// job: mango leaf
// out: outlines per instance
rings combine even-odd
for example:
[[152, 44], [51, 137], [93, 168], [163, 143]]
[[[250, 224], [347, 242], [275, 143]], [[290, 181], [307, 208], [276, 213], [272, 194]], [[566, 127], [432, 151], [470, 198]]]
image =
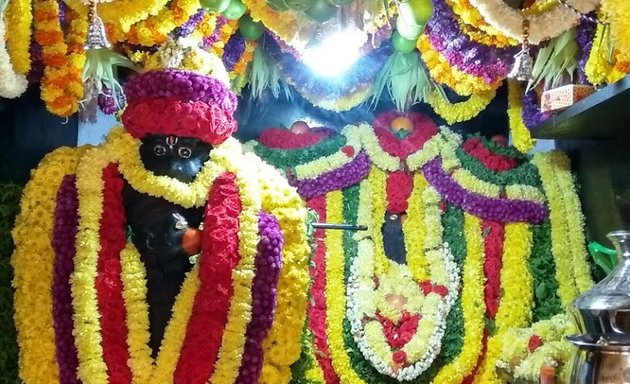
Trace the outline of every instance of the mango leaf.
[[532, 71], [532, 78], [529, 82], [527, 88], [527, 92], [543, 82], [546, 88], [554, 88], [561, 85], [564, 77], [566, 74], [573, 80], [573, 73], [577, 67], [578, 47], [576, 41], [576, 34], [575, 29], [571, 29], [550, 40], [546, 46], [540, 49], [535, 59]]

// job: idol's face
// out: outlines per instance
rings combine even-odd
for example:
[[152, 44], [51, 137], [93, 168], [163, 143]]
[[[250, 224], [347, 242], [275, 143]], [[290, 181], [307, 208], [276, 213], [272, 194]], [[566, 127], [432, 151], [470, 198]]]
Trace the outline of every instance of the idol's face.
[[209, 157], [211, 149], [210, 145], [198, 139], [190, 137], [182, 137], [170, 135], [159, 135], [148, 135], [141, 139], [140, 154], [141, 159], [146, 169], [151, 171], [157, 175], [172, 177], [183, 182], [189, 182], [193, 181], [195, 177]]

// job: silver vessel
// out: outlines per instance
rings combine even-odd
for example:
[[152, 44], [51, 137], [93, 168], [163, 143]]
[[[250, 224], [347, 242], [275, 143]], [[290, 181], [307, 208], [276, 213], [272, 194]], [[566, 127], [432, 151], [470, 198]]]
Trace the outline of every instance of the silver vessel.
[[608, 237], [615, 246], [618, 257], [618, 263], [614, 270], [604, 279], [590, 290], [576, 299], [573, 304], [572, 313], [580, 334], [567, 337], [568, 341], [579, 347], [572, 361], [570, 380], [570, 384], [630, 384], [630, 231], [616, 231], [609, 233]]

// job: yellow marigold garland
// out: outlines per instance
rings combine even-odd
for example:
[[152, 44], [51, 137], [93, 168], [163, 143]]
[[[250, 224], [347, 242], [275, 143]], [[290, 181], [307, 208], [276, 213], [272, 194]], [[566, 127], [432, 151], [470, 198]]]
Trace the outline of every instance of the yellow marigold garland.
[[[551, 223], [551, 238], [552, 252], [556, 266], [556, 278], [559, 284], [558, 295], [564, 307], [568, 308], [578, 294], [588, 288], [592, 283], [586, 262], [586, 255], [583, 234], [575, 234], [583, 230], [583, 221], [579, 207], [579, 202], [575, 200], [577, 196], [570, 174], [570, 168], [565, 155], [556, 152], [546, 154], [538, 153], [534, 155], [532, 162], [538, 169], [548, 201], [549, 211], [549, 216]], [[568, 204], [564, 199], [571, 200]]]
[[495, 370], [495, 363], [501, 351], [503, 333], [510, 328], [526, 326], [531, 320], [531, 311], [533, 294], [532, 289], [532, 278], [529, 270], [528, 261], [532, 245], [532, 234], [527, 223], [506, 223], [503, 247], [503, 254], [501, 270], [501, 295], [499, 307], [495, 319], [495, 333], [489, 338], [487, 351], [479, 371], [475, 378], [475, 382], [485, 384], [500, 383]]
[[387, 174], [376, 166], [373, 166], [369, 173], [367, 181], [370, 185], [372, 208], [371, 212], [372, 220], [371, 233], [374, 244], [374, 253], [375, 273], [377, 276], [385, 273], [389, 264], [383, 245], [383, 237], [381, 229], [384, 223], [387, 203], [386, 187], [387, 181]]
[[496, 91], [492, 90], [471, 95], [468, 100], [460, 102], [454, 103], [444, 99], [437, 91], [434, 90], [428, 93], [426, 100], [436, 114], [443, 118], [448, 124], [452, 124], [469, 120], [475, 117], [489, 105], [496, 95]]
[[418, 39], [417, 43], [417, 47], [432, 77], [437, 83], [446, 85], [458, 94], [464, 96], [468, 96], [476, 93], [493, 91], [502, 83], [500, 81], [490, 84], [485, 83], [481, 78], [465, 73], [450, 65], [442, 55], [434, 49], [426, 34], [422, 34]]
[[[326, 335], [328, 342], [329, 350], [333, 366], [341, 382], [349, 384], [363, 384], [364, 382], [351, 367], [351, 363], [345, 348], [343, 334], [343, 321], [346, 309], [346, 297], [344, 275], [343, 234], [339, 231], [328, 231], [325, 242], [327, 251], [326, 260], [326, 292], [325, 290], [327, 312], [326, 325]], [[341, 191], [333, 191], [326, 196], [327, 209], [326, 216], [328, 222], [343, 222], [343, 197]]]
[[601, 10], [606, 16], [607, 20], [610, 24], [611, 37], [614, 46], [619, 52], [619, 59], [626, 61], [630, 61], [630, 22], [628, 18], [630, 14], [630, 2], [622, 0], [601, 0]]
[[485, 303], [483, 297], [484, 282], [483, 267], [483, 242], [481, 230], [481, 220], [464, 212], [464, 233], [466, 241], [466, 258], [462, 273], [462, 279], [463, 285], [461, 293], [461, 302], [463, 313], [464, 332], [462, 349], [459, 355], [452, 361], [441, 369], [433, 379], [432, 384], [454, 384], [461, 383], [466, 376], [472, 371], [476, 364], [482, 348], [482, 343], [484, 324]]
[[424, 190], [428, 187], [428, 183], [421, 173], [415, 173], [413, 177], [413, 189], [408, 202], [407, 218], [403, 223], [403, 233], [408, 234], [412, 234], [415, 236], [405, 236], [405, 247], [408, 255], [407, 264], [415, 281], [423, 281], [428, 279], [427, 261], [424, 255], [424, 244], [425, 234], [429, 227], [425, 223], [425, 217], [427, 213], [424, 207]]
[[29, 48], [31, 44], [31, 25], [33, 18], [31, 0], [11, 0], [8, 3], [4, 16], [7, 30], [11, 32], [6, 35], [8, 52], [10, 56], [13, 67], [18, 74], [25, 75], [29, 72], [31, 64]]
[[277, 301], [273, 324], [263, 343], [263, 369], [258, 382], [265, 383], [287, 383], [291, 376], [290, 365], [298, 359], [300, 354], [300, 340], [306, 317], [307, 294], [309, 282], [308, 266], [310, 251], [306, 234], [306, 218], [307, 214], [300, 197], [295, 190], [287, 186], [285, 179], [270, 166], [252, 154], [245, 154], [245, 163], [257, 173], [262, 201], [262, 209], [278, 218], [284, 241], [282, 252], [283, 266], [292, 266], [293, 268], [283, 267], [280, 272], [277, 293]]
[[521, 98], [522, 90], [520, 84], [514, 80], [508, 80], [508, 112], [510, 134], [511, 134], [514, 147], [523, 153], [526, 153], [534, 147], [535, 141], [531, 136], [529, 131], [522, 120], [522, 111]]
[[[108, 35], [115, 38], [114, 41], [120, 41], [118, 38], [128, 31], [135, 24], [151, 16], [156, 15], [166, 7], [168, 0], [115, 0], [110, 2], [100, 3], [98, 7], [98, 13], [108, 29]], [[64, 0], [65, 3], [72, 9], [82, 15], [87, 15], [87, 7], [83, 0]]]
[[100, 327], [96, 288], [94, 282], [97, 272], [97, 257], [100, 247], [99, 231], [100, 227], [100, 220], [103, 210], [103, 191], [102, 170], [110, 163], [111, 155], [102, 147], [90, 150], [82, 157], [77, 170], [77, 179], [76, 183], [79, 197], [79, 229], [77, 233], [76, 244], [82, 245], [76, 249], [75, 262], [75, 269], [71, 278], [71, 288], [74, 311], [75, 339], [79, 360], [77, 371], [78, 376], [82, 381], [97, 384], [107, 384], [107, 368], [102, 358], [103, 352], [101, 344]]
[[[285, 42], [290, 42], [297, 35], [298, 29], [297, 16], [294, 11], [277, 12], [268, 7], [264, 0], [244, 0], [243, 2], [250, 11], [250, 15], [254, 21], [260, 21], [272, 32]], [[306, 29], [303, 29], [299, 31], [306, 34]]]
[[121, 41], [125, 40], [132, 44], [138, 44], [146, 46], [158, 45], [165, 42], [168, 34], [185, 22], [194, 14], [199, 10], [200, 6], [199, 0], [172, 0], [169, 6], [161, 8], [157, 14], [139, 22], [133, 25], [125, 35], [113, 35], [113, 40], [117, 41]]
[[[605, 83], [613, 83], [619, 80], [625, 76], [626, 72], [630, 72], [630, 58], [624, 62], [610, 44], [612, 43], [604, 35], [606, 27], [598, 23], [595, 35], [593, 39], [592, 47], [585, 66], [585, 73], [589, 82], [595, 85], [599, 85]], [[609, 54], [612, 49], [612, 64], [609, 60]]]
[[16, 291], [14, 303], [14, 316], [17, 332], [17, 340], [20, 347], [19, 373], [22, 381], [30, 383], [55, 383], [59, 381], [57, 362], [54, 358], [56, 353], [55, 339], [52, 314], [52, 297], [51, 290], [53, 278], [54, 253], [50, 239], [53, 227], [54, 210], [57, 191], [64, 176], [74, 173], [83, 149], [60, 148], [47, 155], [32, 174], [23, 192], [21, 203], [21, 213], [16, 217], [15, 227], [12, 233], [15, 244], [15, 248], [11, 262], [14, 272], [13, 285]]

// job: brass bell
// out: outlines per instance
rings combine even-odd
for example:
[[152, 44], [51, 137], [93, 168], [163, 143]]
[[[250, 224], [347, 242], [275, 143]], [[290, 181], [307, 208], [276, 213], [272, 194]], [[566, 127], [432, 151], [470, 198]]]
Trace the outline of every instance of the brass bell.
[[514, 57], [514, 63], [512, 68], [507, 77], [521, 82], [530, 81], [533, 67], [533, 59], [530, 54], [529, 49], [524, 49], [517, 53]]

